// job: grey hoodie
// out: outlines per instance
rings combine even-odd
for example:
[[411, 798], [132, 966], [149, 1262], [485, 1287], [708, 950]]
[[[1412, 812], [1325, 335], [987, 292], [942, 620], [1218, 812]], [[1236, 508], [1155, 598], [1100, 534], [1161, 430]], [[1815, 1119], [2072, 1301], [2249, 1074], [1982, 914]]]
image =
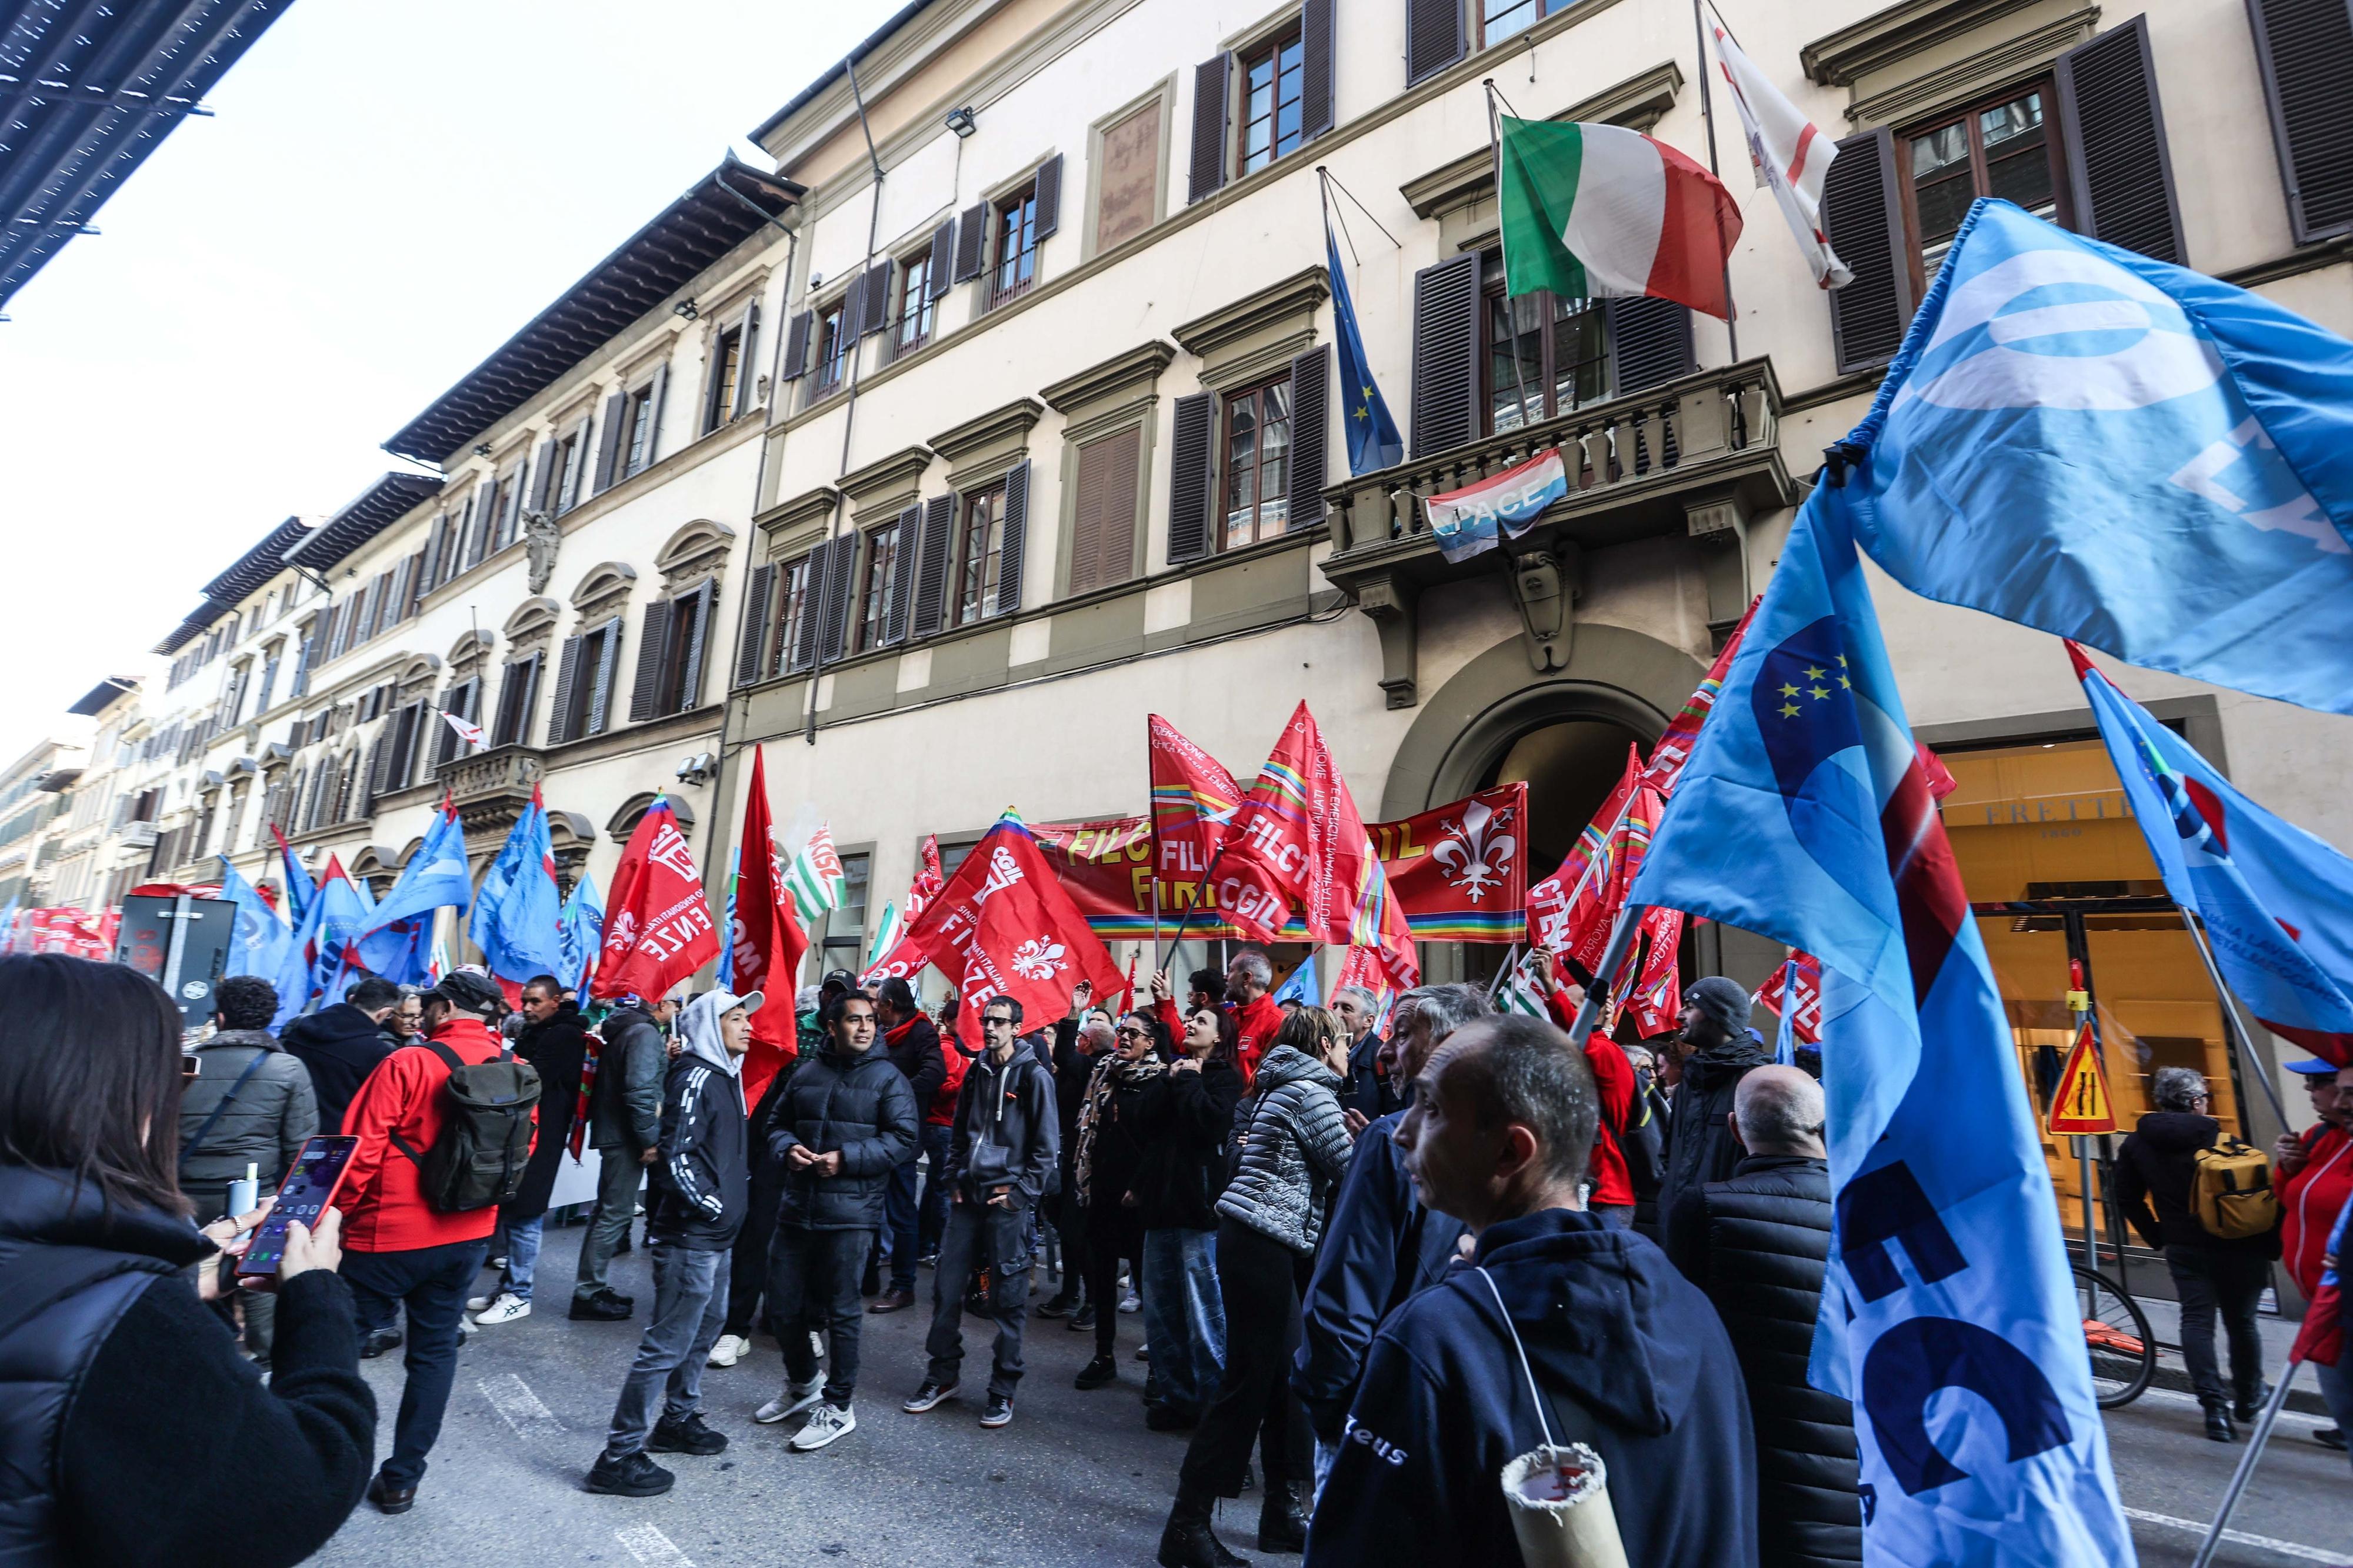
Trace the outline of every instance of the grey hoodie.
[[1010, 1185], [1023, 1206], [1034, 1205], [1058, 1166], [1060, 1126], [1052, 1073], [1027, 1044], [1018, 1044], [1009, 1059], [999, 1067], [992, 1052], [985, 1050], [969, 1065], [960, 1093], [945, 1179], [970, 1202], [984, 1202], [994, 1187]]

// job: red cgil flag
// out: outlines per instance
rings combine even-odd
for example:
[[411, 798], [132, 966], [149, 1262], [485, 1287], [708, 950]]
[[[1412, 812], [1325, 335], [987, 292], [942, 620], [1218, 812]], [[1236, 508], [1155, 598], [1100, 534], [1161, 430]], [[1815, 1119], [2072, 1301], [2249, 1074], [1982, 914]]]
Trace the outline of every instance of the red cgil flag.
[[[1205, 914], [1186, 921], [1186, 911], [1219, 901], [1207, 881], [1213, 866], [1226, 872], [1228, 858], [1219, 857], [1243, 798], [1240, 787], [1220, 763], [1157, 715], [1148, 715], [1152, 862], [1163, 917], [1185, 921], [1187, 931], [1208, 938], [1232, 934], [1235, 928], [1216, 915]], [[1233, 891], [1242, 893], [1245, 884], [1236, 880]]]
[[754, 1105], [774, 1076], [791, 1063], [797, 1052], [797, 1032], [795, 1007], [797, 976], [808, 942], [786, 889], [773, 834], [763, 749], [755, 746], [742, 825], [733, 932], [733, 991], [739, 995], [763, 991], [765, 1003], [752, 1019], [752, 1044], [743, 1065], [744, 1089], [747, 1103]]
[[1403, 988], [1418, 984], [1419, 973], [1410, 928], [1346, 784], [1304, 700], [1299, 704], [1232, 821], [1224, 860], [1234, 875], [1220, 874], [1217, 889], [1224, 905], [1229, 882], [1252, 873], [1261, 887], [1245, 890], [1224, 909], [1225, 917], [1256, 941], [1277, 941], [1290, 911], [1282, 906], [1284, 897], [1300, 908], [1309, 941], [1331, 945], [1376, 947], [1387, 973]]
[[615, 874], [597, 970], [590, 992], [598, 1000], [633, 994], [651, 1002], [719, 954], [722, 944], [689, 847], [666, 800], [656, 799], [633, 832]]
[[960, 1036], [976, 1041], [979, 1012], [994, 997], [1008, 996], [1021, 1005], [1024, 1033], [1067, 1016], [1076, 984], [1089, 981], [1096, 995], [1108, 997], [1118, 990], [1123, 980], [1116, 963], [1083, 919], [1024, 824], [1008, 813], [970, 852], [909, 932], [905, 943], [958, 982]]
[[[1791, 1022], [1795, 1039], [1810, 1045], [1819, 1044], [1821, 1017], [1821, 972], [1820, 961], [1807, 952], [1792, 951], [1788, 961], [1778, 965], [1752, 999], [1754, 1004], [1762, 1005], [1778, 1017], [1788, 1005], [1796, 1008]], [[1790, 970], [1795, 967], [1795, 1002], [1788, 997]]]

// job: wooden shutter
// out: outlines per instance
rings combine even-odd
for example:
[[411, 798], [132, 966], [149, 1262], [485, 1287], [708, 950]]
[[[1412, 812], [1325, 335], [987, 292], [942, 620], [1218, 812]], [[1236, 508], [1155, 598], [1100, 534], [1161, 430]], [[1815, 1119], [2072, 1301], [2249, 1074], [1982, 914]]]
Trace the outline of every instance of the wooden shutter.
[[671, 710], [662, 700], [670, 625], [674, 610], [671, 601], [664, 600], [648, 604], [641, 626], [641, 645], [637, 663], [629, 715], [633, 721], [645, 721]]
[[2348, 115], [2344, 83], [2353, 65], [2353, 16], [2344, 0], [2248, 0], [2259, 69], [2263, 80], [2295, 238], [2299, 245], [2353, 230], [2353, 115]]
[[659, 447], [669, 374], [669, 364], [665, 361], [657, 367], [648, 397], [649, 412], [644, 462], [631, 472], [638, 472], [652, 466], [659, 457]]
[[1293, 531], [1323, 523], [1326, 515], [1322, 494], [1327, 476], [1328, 400], [1331, 353], [1329, 345], [1319, 345], [1292, 360], [1291, 434], [1287, 530]]
[[543, 440], [539, 445], [533, 461], [534, 467], [529, 492], [529, 505], [532, 510], [544, 512], [549, 509], [554, 492], [552, 481], [555, 466], [556, 445], [553, 437]]
[[1463, 58], [1468, 46], [1462, 0], [1407, 0], [1407, 84], [1410, 86]]
[[528, 673], [527, 662], [521, 660], [508, 663], [503, 669], [494, 722], [489, 737], [492, 747], [512, 744], [519, 738], [517, 732]]
[[2169, 263], [2182, 265], [2185, 254], [2173, 176], [2144, 14], [2060, 56], [2055, 68], [2055, 85], [2076, 231]]
[[586, 734], [602, 734], [609, 725], [610, 698], [617, 670], [623, 624], [621, 616], [617, 615], [607, 621], [601, 628], [600, 647], [593, 682], [586, 706]]
[[1302, 40], [1301, 112], [1303, 140], [1312, 140], [1332, 130], [1335, 121], [1335, 0], [1304, 0], [1302, 8]]
[[734, 403], [728, 413], [731, 417], [739, 417], [754, 405], [755, 352], [761, 311], [759, 300], [755, 297], [747, 303], [739, 327], [739, 344]]
[[987, 202], [976, 204], [962, 214], [957, 223], [954, 282], [962, 283], [977, 277], [984, 271], [987, 233], [989, 225], [990, 208]]
[[1005, 511], [1000, 526], [1001, 537], [997, 613], [1009, 613], [1021, 607], [1026, 552], [1026, 523], [1031, 464], [1025, 460], [1008, 474], [1005, 482]]
[[1829, 293], [1836, 368], [1841, 374], [1887, 363], [1896, 352], [1914, 310], [1908, 245], [1902, 216], [1892, 134], [1883, 127], [1845, 138], [1837, 144], [1836, 155], [1826, 173], [1820, 213], [1826, 237], [1853, 275], [1852, 282]]
[[1204, 392], [1177, 397], [1174, 403], [1167, 562], [1173, 566], [1198, 559], [1208, 552], [1212, 438], [1216, 423], [1213, 394]]
[[807, 670], [815, 662], [819, 645], [818, 624], [828, 562], [833, 551], [832, 541], [825, 541], [817, 544], [808, 553], [801, 618], [794, 648], [790, 650], [794, 669]]
[[448, 518], [445, 514], [437, 517], [431, 526], [423, 557], [422, 592], [428, 592], [439, 584], [438, 573], [448, 527]]
[[425, 717], [426, 706], [421, 700], [412, 701], [401, 707], [396, 717], [396, 737], [392, 789], [406, 789], [414, 780], [417, 745], [419, 731]]
[[911, 621], [911, 635], [918, 639], [934, 636], [942, 628], [947, 578], [951, 565], [952, 529], [955, 501], [953, 496], [941, 496], [925, 502]]
[[849, 600], [856, 572], [860, 536], [855, 531], [835, 539], [828, 547], [819, 606], [820, 657], [829, 661], [843, 657], [847, 648]]
[[547, 739], [551, 746], [574, 739], [574, 693], [580, 679], [580, 665], [585, 637], [574, 636], [565, 639], [560, 649], [554, 699], [549, 721]]
[[1421, 269], [1416, 274], [1410, 396], [1410, 455], [1419, 458], [1466, 444], [1480, 435], [1479, 372], [1481, 307], [1480, 257], [1473, 251]]
[[1040, 165], [1035, 177], [1035, 201], [1033, 235], [1036, 241], [1042, 242], [1058, 231], [1063, 166], [1063, 155], [1057, 153]]
[[1196, 67], [1194, 112], [1189, 160], [1188, 205], [1198, 202], [1222, 187], [1226, 178], [1230, 56], [1223, 52]]
[[957, 227], [955, 219], [952, 216], [935, 231], [931, 242], [926, 275], [925, 294], [927, 300], [935, 300], [944, 296], [951, 286], [950, 276], [954, 265]]
[[684, 712], [699, 706], [709, 630], [717, 591], [716, 579], [708, 579], [681, 603], [681, 607], [691, 618], [681, 638], [681, 671], [671, 712]]
[[1605, 323], [1616, 395], [1626, 395], [1670, 382], [1691, 373], [1695, 365], [1691, 313], [1687, 307], [1663, 298], [1617, 298], [1607, 301]]
[[803, 310], [791, 317], [780, 379], [786, 382], [797, 381], [805, 374], [814, 317], [813, 310]]
[[368, 783], [370, 799], [390, 792], [394, 754], [392, 727], [388, 726], [385, 731], [377, 737], [371, 750]]
[[887, 258], [867, 270], [861, 281], [862, 291], [858, 301], [858, 332], [860, 337], [871, 335], [881, 331], [888, 324], [891, 289], [892, 261]]
[[773, 563], [763, 563], [752, 569], [739, 636], [739, 651], [733, 684], [740, 687], [754, 683], [760, 677], [766, 626], [776, 569]]
[[886, 612], [883, 640], [887, 646], [903, 642], [907, 635], [920, 542], [922, 509], [920, 504], [911, 504], [899, 515], [889, 605]]
[[1134, 569], [1141, 428], [1131, 426], [1080, 446], [1076, 461], [1069, 593], [1075, 595], [1128, 581]]
[[628, 395], [623, 392], [614, 394], [606, 400], [603, 416], [604, 436], [603, 448], [598, 456], [594, 493], [600, 493], [614, 483], [626, 450], [628, 433], [625, 417]]

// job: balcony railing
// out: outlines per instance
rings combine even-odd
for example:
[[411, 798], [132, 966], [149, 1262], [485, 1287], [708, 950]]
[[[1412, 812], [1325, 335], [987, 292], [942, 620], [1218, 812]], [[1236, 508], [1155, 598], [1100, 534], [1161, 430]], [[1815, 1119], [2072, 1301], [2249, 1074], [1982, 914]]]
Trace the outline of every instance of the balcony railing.
[[[1778, 451], [1779, 392], [1769, 362], [1758, 359], [1707, 369], [1623, 398], [1588, 406], [1341, 482], [1324, 490], [1335, 547], [1321, 570], [1383, 629], [1385, 687], [1393, 708], [1413, 705], [1414, 607], [1422, 587], [1503, 572], [1516, 563], [1538, 557], [1561, 588], [1563, 626], [1581, 552], [1644, 538], [1736, 534], [1751, 511], [1794, 503], [1795, 493]], [[1424, 500], [1489, 479], [1554, 447], [1560, 450], [1568, 492], [1503, 548], [1457, 563], [1447, 562], [1431, 534]], [[1532, 646], [1543, 637], [1525, 588], [1516, 578], [1514, 590], [1529, 619]]]
[[542, 754], [535, 749], [512, 744], [440, 763], [435, 770], [435, 781], [450, 792], [469, 830], [512, 825], [544, 774]]

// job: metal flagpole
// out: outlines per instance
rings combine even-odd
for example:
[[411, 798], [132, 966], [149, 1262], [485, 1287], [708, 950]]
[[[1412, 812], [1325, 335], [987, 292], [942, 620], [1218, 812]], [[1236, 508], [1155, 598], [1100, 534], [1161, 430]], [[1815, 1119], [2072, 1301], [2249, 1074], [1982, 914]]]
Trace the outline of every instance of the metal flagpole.
[[2193, 1563], [2192, 1568], [2209, 1568], [2223, 1538], [2228, 1522], [2266, 1444], [2301, 1362], [2291, 1358], [2266, 1404], [2217, 1511], [2208, 1535]]
[[1514, 374], [1516, 404], [1523, 429], [1530, 422], [1527, 408], [1527, 395], [1522, 357], [1519, 353], [1520, 332], [1516, 302], [1509, 291], [1508, 251], [1501, 223], [1502, 199], [1500, 161], [1500, 132], [1497, 104], [1500, 97], [1491, 78], [1483, 81], [1490, 123], [1492, 167], [1498, 205], [1498, 245], [1504, 255], [1506, 280], [1503, 307], [1510, 334], [1511, 354]]
[[[1721, 179], [1709, 79], [1709, 60], [1702, 7], [1703, 0], [1692, 0], [1702, 111], [1705, 128], [1710, 173]], [[1736, 325], [1727, 256], [1721, 269], [1727, 309], [1725, 321], [1730, 356], [1736, 363], [1739, 358]], [[1720, 219], [1717, 226], [1719, 248], [1723, 248]]]
[[2181, 915], [2197, 945], [2203, 963], [2222, 1007], [2226, 1034], [2230, 1035], [2250, 1076], [2258, 1079], [2279, 1126], [2284, 1130], [2289, 1126], [2281, 1100], [2270, 1076], [2263, 1071], [2252, 1050], [2252, 1038], [2239, 1015], [2235, 1000], [2220, 973], [2202, 928], [2202, 921], [2184, 908]]
[[1513, 974], [1519, 959], [1520, 944], [1515, 942], [1509, 947], [1504, 962], [1488, 989], [1487, 999], [1491, 1006], [1501, 991], [1506, 980]]
[[1602, 1011], [1609, 986], [1609, 977], [1617, 972], [1634, 939], [1647, 907], [1629, 904], [1622, 908], [1606, 947], [1594, 970], [1595, 984], [1588, 987], [1569, 1034], [1573, 1042], [1588, 1038]]

